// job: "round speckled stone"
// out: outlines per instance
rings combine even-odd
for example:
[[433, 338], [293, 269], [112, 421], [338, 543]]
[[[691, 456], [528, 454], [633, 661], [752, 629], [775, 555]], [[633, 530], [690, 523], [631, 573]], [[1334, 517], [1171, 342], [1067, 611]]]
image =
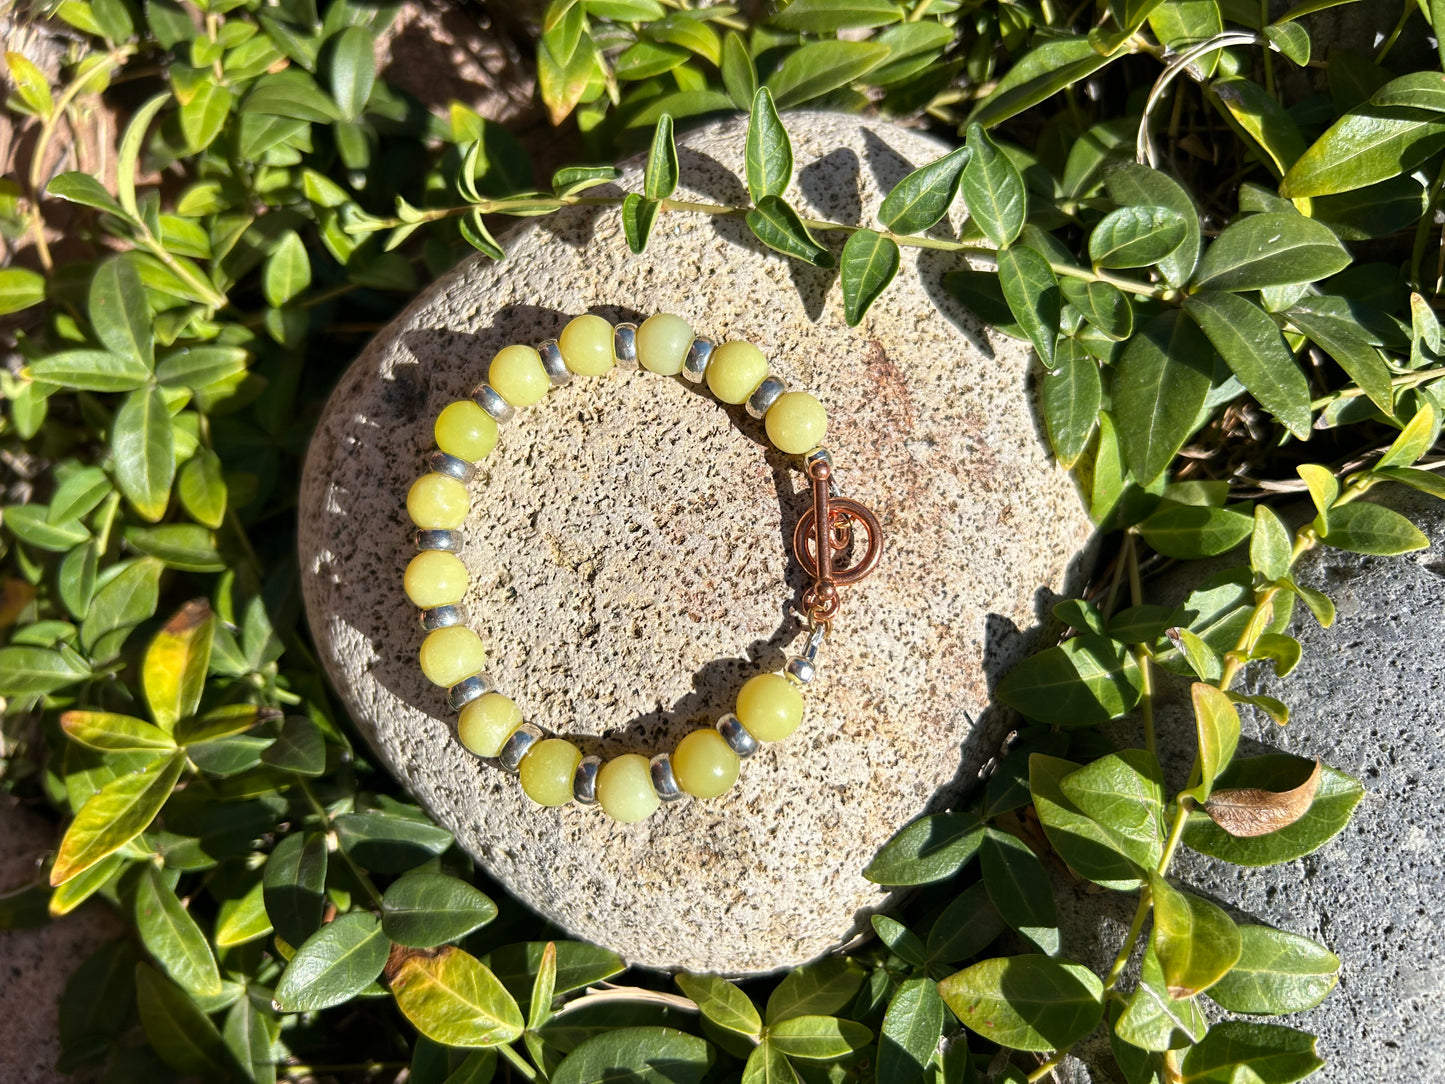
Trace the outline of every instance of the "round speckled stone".
[[[347, 371], [317, 427], [303, 481], [301, 556], [310, 627], [333, 683], [380, 759], [501, 883], [549, 919], [642, 965], [728, 973], [758, 972], [800, 963], [848, 940], [888, 898], [861, 874], [873, 851], [906, 822], [956, 795], [997, 747], [1004, 723], [985, 713], [991, 684], [1021, 655], [1055, 595], [1078, 589], [1067, 573], [1091, 533], [1071, 481], [1050, 462], [1031, 411], [1026, 347], [989, 334], [943, 290], [942, 276], [961, 264], [935, 251], [905, 249], [897, 279], [856, 329], [846, 326], [835, 273], [807, 267], [761, 247], [739, 220], [665, 211], [644, 256], [630, 254], [616, 208], [574, 207], [506, 237], [507, 261], [467, 261], [420, 296]], [[585, 312], [638, 323], [657, 312], [675, 313], [709, 342], [752, 341], [787, 387], [812, 390], [826, 407], [840, 488], [880, 515], [887, 545], [879, 571], [845, 596], [798, 731], [752, 756], [724, 796], [672, 803], [638, 824], [618, 824], [599, 808], [536, 808], [511, 776], [465, 751], [453, 734], [454, 717], [415, 663], [422, 636], [400, 582], [412, 545], [403, 502], [439, 410], [475, 385], [480, 365], [509, 343], [538, 344]], [[510, 422], [473, 482], [462, 557], [472, 574], [464, 604], [488, 648], [488, 672], [529, 721], [607, 760], [629, 752], [652, 757], [731, 709], [749, 677], [781, 668], [806, 631], [784, 608], [806, 584], [785, 543], [809, 499], [795, 460], [774, 450], [760, 423], [679, 378], [611, 367], [603, 375], [574, 380]], [[788, 113], [797, 177], [784, 196], [807, 217], [873, 222], [883, 191], [946, 148], [912, 130], [852, 115]], [[744, 119], [702, 128], [681, 140], [679, 199], [743, 204]], [[623, 186], [640, 188], [640, 161], [628, 164]], [[939, 229], [960, 229], [962, 208]]]

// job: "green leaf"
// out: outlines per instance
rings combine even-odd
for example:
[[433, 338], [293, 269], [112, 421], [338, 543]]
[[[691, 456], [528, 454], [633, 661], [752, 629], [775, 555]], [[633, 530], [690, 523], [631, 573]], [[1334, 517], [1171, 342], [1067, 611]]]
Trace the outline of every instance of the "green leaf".
[[46, 282], [43, 276], [29, 269], [16, 267], [0, 269], [0, 315], [5, 315], [25, 309], [42, 301], [46, 295]]
[[1102, 383], [1097, 362], [1075, 340], [1067, 338], [1059, 341], [1054, 360], [1057, 368], [1044, 374], [1040, 382], [1040, 401], [1046, 429], [1055, 456], [1064, 468], [1072, 468], [1083, 453], [1096, 424], [1102, 398]]
[[194, 89], [191, 96], [183, 102], [179, 111], [180, 125], [189, 151], [193, 154], [198, 154], [211, 144], [223, 129], [234, 104], [234, 97], [230, 87], [204, 77]]
[[938, 986], [944, 1001], [963, 1024], [985, 1038], [1007, 1048], [1042, 1052], [1067, 1048], [1098, 1025], [1104, 1010], [1102, 981], [1084, 966], [1035, 954], [989, 959], [944, 979]]
[[1235, 294], [1207, 291], [1185, 300], [1185, 309], [1256, 400], [1299, 439], [1308, 439], [1312, 421], [1310, 406], [1311, 396], [1307, 379], [1296, 363], [1278, 327], [1270, 317], [1254, 303]]
[[247, 890], [241, 895], [220, 900], [214, 930], [214, 943], [218, 949], [227, 949], [264, 937], [272, 932], [272, 925], [266, 913], [263, 897], [263, 885], [258, 875], [254, 879]]
[[148, 827], [172, 791], [186, 761], [185, 752], [179, 750], [167, 756], [157, 757], [139, 770], [116, 776], [82, 805], [61, 841], [50, 875], [51, 886], [63, 884], [127, 844]]
[[1177, 250], [1185, 241], [1188, 233], [1184, 216], [1167, 207], [1131, 205], [1112, 210], [1095, 226], [1089, 237], [1089, 256], [1095, 267], [1116, 268], [1131, 268], [1144, 267], [1159, 263]]
[[603, 184], [614, 183], [621, 179], [621, 171], [611, 166], [576, 166], [560, 168], [553, 175], [551, 185], [554, 194], [560, 197], [578, 194], [589, 189]]
[[664, 200], [673, 193], [678, 182], [679, 168], [673, 132], [673, 120], [671, 115], [664, 113], [657, 122], [644, 174], [644, 196], [650, 200]]
[[1144, 870], [1156, 868], [1163, 853], [1164, 833], [1164, 799], [1162, 770], [1153, 754], [1141, 749], [1129, 749], [1099, 759], [1060, 779], [1059, 786], [1064, 796], [1082, 813], [1098, 825], [1113, 848]]
[[110, 1044], [129, 1028], [135, 995], [136, 948], [128, 938], [117, 938], [102, 945], [74, 969], [60, 998], [58, 1030], [62, 1055], [56, 1069], [63, 1073], [75, 1066], [104, 1056]]
[[177, 722], [194, 714], [202, 695], [210, 658], [215, 619], [206, 599], [198, 599], [184, 604], [157, 634], [147, 649], [142, 668], [142, 679], [147, 703], [157, 726], [168, 734], [174, 730]]
[[303, 776], [318, 776], [324, 774], [326, 767], [325, 741], [316, 724], [304, 716], [292, 716], [285, 719], [280, 735], [261, 754], [261, 762], [280, 771]]
[[334, 41], [328, 72], [332, 94], [344, 119], [355, 120], [361, 116], [371, 96], [376, 77], [374, 35], [369, 27], [353, 25], [340, 32]]
[[1050, 955], [1056, 955], [1060, 947], [1057, 911], [1048, 874], [1038, 856], [1016, 837], [989, 827], [979, 849], [984, 883], [991, 901], [998, 912], [1010, 926], [1028, 941]]
[[884, 914], [875, 914], [870, 917], [870, 922], [877, 937], [894, 954], [910, 965], [921, 968], [926, 962], [926, 956], [922, 939], [901, 922]]
[[32, 363], [29, 367], [32, 376], [46, 382], [80, 390], [108, 392], [131, 391], [144, 387], [150, 381], [151, 373], [149, 365], [141, 359], [108, 351], [82, 348], [49, 355]]
[[[625, 970], [626, 965], [616, 954], [599, 946], [581, 942], [563, 941], [557, 943], [557, 972], [554, 991], [559, 996], [594, 983], [601, 982]], [[517, 997], [525, 996], [532, 987], [548, 942], [525, 942], [502, 946], [490, 953], [485, 961], [508, 989]]]
[[155, 614], [159, 598], [159, 583], [164, 567], [161, 561], [142, 559], [128, 565], [96, 591], [81, 627], [81, 645], [93, 653], [108, 658], [116, 654], [124, 637], [119, 635]]
[[310, 286], [312, 275], [309, 260], [304, 244], [294, 230], [286, 230], [272, 248], [265, 262], [262, 279], [263, 288], [267, 301], [271, 306], [279, 308], [303, 293]]
[[164, 752], [174, 750], [177, 744], [166, 731], [143, 720], [126, 715], [100, 711], [70, 710], [60, 716], [60, 726], [69, 738], [89, 748], [102, 752]]
[[834, 40], [805, 44], [789, 53], [766, 83], [779, 109], [787, 109], [819, 97], [860, 78], [887, 58], [890, 53], [889, 47], [873, 42], [845, 41]]
[[899, 6], [889, 0], [790, 0], [768, 21], [771, 25], [783, 30], [817, 34], [831, 34], [841, 30], [869, 29], [897, 22], [904, 16]]
[[1090, 76], [1110, 62], [1110, 57], [1099, 53], [1085, 36], [1066, 35], [1043, 41], [1025, 54], [1007, 72], [969, 118], [970, 122], [992, 127]]
[[1198, 751], [1192, 779], [1197, 780], [1189, 792], [1199, 803], [1206, 801], [1224, 770], [1228, 767], [1236, 752], [1240, 735], [1240, 724], [1237, 711], [1225, 692], [1214, 686], [1197, 681], [1191, 687], [1191, 697], [1195, 715], [1198, 745]]
[[489, 897], [464, 881], [437, 873], [412, 872], [393, 882], [383, 895], [381, 922], [385, 935], [397, 944], [414, 947], [430, 947], [457, 940], [496, 918], [497, 907]]
[[713, 1048], [704, 1039], [667, 1027], [623, 1027], [586, 1039], [570, 1052], [550, 1075], [551, 1084], [699, 1084], [714, 1061]]
[[113, 423], [111, 441], [116, 484], [142, 517], [154, 523], [165, 514], [176, 469], [174, 429], [165, 397], [157, 388], [135, 390], [127, 396]]
[[746, 138], [746, 174], [749, 193], [754, 203], [769, 195], [782, 196], [791, 180], [793, 171], [793, 156], [789, 137], [779, 118], [768, 87], [758, 89], [752, 102]]
[[59, 174], [49, 182], [46, 188], [46, 194], [88, 206], [122, 217], [127, 213], [121, 205], [97, 179], [87, 173], [72, 171]]
[[881, 848], [864, 871], [864, 876], [875, 883], [892, 886], [932, 883], [950, 878], [976, 854], [983, 837], [983, 825], [975, 814], [956, 811], [924, 816], [906, 825]]
[[786, 1056], [771, 1043], [765, 1039], [749, 1053], [744, 1069], [741, 1084], [799, 1084], [799, 1078]]
[[1046, 725], [1077, 727], [1095, 725], [1126, 714], [1140, 698], [1140, 679], [1137, 667], [1118, 644], [1102, 636], [1087, 633], [1033, 655], [1015, 666], [999, 684], [996, 693], [1001, 702]]
[[1427, 401], [1422, 401], [1419, 407], [1399, 435], [1372, 469], [1372, 473], [1384, 468], [1397, 467], [1408, 467], [1425, 455], [1433, 444], [1439, 432], [1440, 427], [1435, 407]]
[[141, 1022], [149, 1044], [167, 1065], [184, 1074], [208, 1080], [240, 1080], [241, 1072], [212, 1021], [189, 996], [146, 963], [138, 963], [135, 968], [137, 1003]]
[[1309, 1076], [1325, 1064], [1315, 1053], [1315, 1036], [1282, 1026], [1238, 1021], [1220, 1021], [1201, 1042], [1185, 1053], [1180, 1065], [1180, 1082], [1188, 1084], [1292, 1084]]
[[887, 194], [879, 208], [878, 219], [891, 232], [903, 234], [918, 233], [936, 224], [947, 214], [959, 190], [964, 170], [972, 153], [966, 146], [957, 148], [904, 176]]
[[767, 1002], [764, 1017], [770, 1027], [783, 1020], [798, 1016], [832, 1014], [844, 1011], [851, 1005], [866, 974], [856, 960], [839, 956], [829, 956], [789, 972], [774, 990]]
[[1145, 541], [1158, 552], [1166, 556], [1187, 559], [1195, 559], [1222, 554], [1234, 548], [1250, 537], [1254, 524], [1250, 516], [1233, 509], [1181, 504], [1164, 498], [1154, 511], [1139, 526]]
[[1251, 566], [1268, 581], [1278, 580], [1288, 575], [1292, 556], [1292, 544], [1289, 532], [1277, 515], [1268, 506], [1257, 504], [1254, 511], [1254, 528], [1251, 536], [1250, 559]]
[[1445, 478], [1427, 471], [1415, 468], [1399, 467], [1391, 467], [1381, 468], [1377, 467], [1371, 472], [1380, 477], [1400, 483], [1441, 499], [1445, 499]]
[[934, 1058], [944, 1028], [945, 1006], [936, 983], [926, 976], [917, 976], [903, 982], [890, 1000], [880, 1032], [877, 1060], [877, 1079], [895, 1084], [922, 1084], [929, 1079], [927, 1071]]
[[840, 277], [844, 303], [845, 322], [851, 327], [857, 326], [873, 303], [892, 281], [900, 266], [900, 252], [896, 242], [871, 230], [863, 229], [853, 233], [844, 245], [840, 266]]
[[757, 1040], [762, 1036], [762, 1021], [750, 998], [735, 986], [718, 976], [693, 974], [682, 972], [673, 977], [683, 994], [697, 1004], [702, 1016], [714, 1025], [727, 1031]]
[[263, 897], [266, 913], [279, 938], [293, 946], [300, 946], [321, 926], [328, 861], [326, 839], [321, 833], [298, 833], [288, 834], [278, 842], [265, 863], [263, 878]]
[[170, 91], [165, 91], [146, 101], [132, 116], [123, 134], [117, 154], [117, 187], [119, 204], [132, 219], [139, 219], [140, 215], [135, 193], [135, 183], [142, 144], [149, 125], [160, 109], [171, 97]]
[[1214, 80], [1210, 87], [1211, 95], [1234, 122], [1238, 129], [1263, 152], [1276, 175], [1282, 175], [1295, 163], [1306, 148], [1305, 140], [1290, 113], [1264, 87], [1242, 76]]
[[171, 978], [184, 990], [196, 997], [214, 997], [222, 992], [220, 971], [205, 935], [165, 881], [156, 865], [146, 863], [137, 884], [134, 906], [135, 922], [143, 944]]
[[924, 946], [929, 963], [951, 964], [974, 956], [1005, 930], [1006, 926], [988, 898], [985, 886], [980, 881], [969, 887], [949, 904], [939, 916], [930, 931]]
[[1077, 807], [1061, 790], [1061, 781], [1080, 767], [1071, 761], [1036, 753], [1029, 757], [1029, 785], [1034, 806], [1046, 836], [1060, 858], [1080, 877], [1115, 891], [1126, 891], [1139, 887], [1142, 882], [1142, 873], [1135, 862], [1119, 849], [1114, 834]]
[[721, 72], [724, 87], [733, 103], [739, 109], [750, 109], [758, 89], [758, 79], [756, 67], [742, 36], [735, 31], [730, 31], [723, 37]]
[[[464, 1047], [489, 1047], [511, 1042], [522, 1034], [524, 1023], [517, 1003], [488, 968], [472, 956], [449, 944], [430, 956], [414, 950], [388, 969], [391, 991], [400, 1010], [422, 1035], [444, 1045]], [[563, 1077], [553, 1076], [554, 1084]]]
[[88, 293], [87, 312], [96, 335], [105, 347], [114, 353], [138, 363], [149, 372], [154, 358], [150, 313], [143, 284], [132, 260], [124, 255], [111, 258], [100, 264], [92, 278]]
[[1022, 230], [1027, 214], [1027, 196], [1022, 176], [1012, 161], [993, 141], [978, 123], [969, 126], [966, 146], [970, 156], [962, 171], [961, 190], [970, 216], [997, 248], [1003, 249], [1014, 241]]
[[1177, 999], [1192, 997], [1212, 986], [1231, 968], [1241, 955], [1242, 941], [1237, 927], [1221, 908], [1197, 896], [1175, 889], [1156, 873], [1150, 873], [1154, 923], [1151, 945], [1157, 957], [1168, 994]]
[[1394, 410], [1394, 395], [1390, 371], [1378, 350], [1362, 339], [1341, 331], [1326, 319], [1295, 307], [1288, 311], [1287, 317], [1293, 325], [1331, 356], [1370, 399], [1377, 406], [1389, 416]]
[[1239, 926], [1243, 946], [1241, 956], [1232, 969], [1209, 990], [1209, 997], [1222, 1007], [1234, 1012], [1270, 1015], [1305, 1011], [1321, 1003], [1336, 985], [1341, 964], [1339, 958], [1322, 946], [1300, 935], [1257, 925]]
[[47, 120], [54, 112], [54, 102], [49, 84], [43, 72], [20, 51], [7, 51], [5, 55], [10, 79], [24, 104], [36, 115]]
[[1196, 998], [1174, 998], [1167, 990], [1163, 972], [1151, 940], [1142, 959], [1140, 981], [1114, 1025], [1114, 1033], [1125, 1042], [1143, 1050], [1159, 1052], [1186, 1047], [1202, 1038], [1207, 1032], [1208, 1024]]
[[1043, 255], [1027, 244], [999, 251], [997, 257], [1000, 286], [1009, 309], [1029, 339], [1044, 366], [1051, 371], [1055, 366], [1055, 346], [1058, 337], [1062, 307], [1062, 295], [1052, 269]]
[[[1189, 280], [1197, 265], [1202, 245], [1202, 235], [1198, 212], [1187, 190], [1167, 174], [1136, 163], [1126, 163], [1111, 169], [1105, 178], [1105, 188], [1110, 198], [1122, 206], [1149, 206], [1162, 207], [1179, 214], [1185, 228], [1185, 237], [1178, 247], [1157, 263], [1160, 273], [1171, 286], [1180, 287]], [[1207, 62], [1212, 60], [1212, 55], [1202, 59]], [[1157, 9], [1155, 16], [1166, 9]]]
[[1429, 539], [1403, 515], [1380, 505], [1364, 502], [1333, 506], [1325, 517], [1326, 529], [1320, 540], [1335, 548], [1357, 553], [1389, 556], [1429, 548]]
[[254, 81], [238, 109], [238, 113], [243, 116], [255, 114], [281, 117], [308, 122], [327, 123], [343, 119], [336, 105], [318, 86], [309, 73], [295, 69], [264, 75]]
[[298, 949], [287, 965], [275, 989], [274, 996], [277, 1006], [284, 1012], [312, 1011], [344, 1003], [371, 985], [387, 963], [389, 944], [377, 916], [367, 911], [355, 911], [340, 916], [311, 935]]
[[1111, 388], [1114, 418], [1119, 431], [1120, 450], [1131, 474], [1142, 485], [1150, 484], [1162, 475], [1197, 425], [1211, 383], [1214, 366], [1214, 349], [1198, 328], [1175, 309], [1157, 316], [1132, 337], [1115, 366]]
[[211, 344], [185, 347], [170, 351], [156, 365], [156, 377], [163, 386], [199, 389], [244, 372], [250, 355], [243, 348]]
[[1320, 517], [1324, 517], [1339, 497], [1340, 491], [1338, 479], [1328, 468], [1315, 464], [1303, 464], [1296, 468], [1298, 474], [1305, 481], [1313, 502]]
[[770, 1023], [767, 1033], [768, 1041], [778, 1050], [787, 1056], [812, 1060], [836, 1060], [872, 1043], [872, 1032], [862, 1024], [833, 1016], [819, 1015], [800, 1015]]
[[630, 249], [635, 253], [640, 254], [644, 251], [660, 206], [659, 201], [646, 199], [636, 193], [628, 193], [624, 200], [621, 211], [625, 237]]
[[219, 457], [208, 448], [201, 448], [180, 470], [177, 492], [182, 505], [190, 516], [211, 529], [219, 528], [224, 520], [227, 493]]
[[19, 540], [37, 548], [55, 552], [64, 552], [88, 539], [91, 535], [84, 524], [74, 519], [58, 523], [52, 522], [47, 506], [36, 504], [7, 506], [4, 510], [4, 526]]
[[399, 873], [407, 871], [444, 852], [454, 842], [451, 833], [427, 820], [413, 819], [379, 811], [365, 813], [348, 813], [334, 818], [333, 825], [340, 848], [369, 870], [385, 873]]
[[796, 211], [780, 197], [769, 195], [759, 200], [756, 207], [746, 213], [745, 220], [752, 232], [767, 246], [793, 258], [799, 259], [821, 268], [832, 268], [835, 263], [834, 256], [815, 240]]
[[1327, 226], [1297, 214], [1277, 212], [1249, 215], [1228, 226], [1209, 247], [1200, 263], [1194, 281], [1197, 288], [1241, 292], [1294, 283], [1311, 282], [1333, 275], [1350, 265], [1351, 259], [1348, 252]]
[[1298, 158], [1280, 183], [1279, 195], [1291, 199], [1327, 195], [1365, 187], [1410, 172], [1445, 146], [1445, 119], [1432, 110], [1408, 107], [1363, 105], [1344, 114]]
[[1102, 281], [1087, 281], [1065, 276], [1058, 281], [1065, 300], [1076, 308], [1089, 324], [1096, 328], [1107, 338], [1113, 341], [1125, 341], [1133, 330], [1133, 308], [1123, 293], [1110, 283]]

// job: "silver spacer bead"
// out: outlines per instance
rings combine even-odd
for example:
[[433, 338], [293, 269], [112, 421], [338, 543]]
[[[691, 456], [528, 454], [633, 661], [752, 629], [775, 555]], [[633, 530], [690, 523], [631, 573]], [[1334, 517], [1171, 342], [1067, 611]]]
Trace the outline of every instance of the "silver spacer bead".
[[466, 620], [466, 613], [460, 605], [448, 605], [438, 607], [423, 609], [420, 614], [420, 621], [422, 629], [428, 632], [464, 624]]
[[806, 455], [804, 459], [804, 466], [805, 468], [817, 461], [821, 461], [827, 463], [831, 469], [833, 462], [830, 452], [824, 447], [818, 447]]
[[525, 723], [507, 739], [498, 755], [498, 760], [501, 767], [510, 772], [517, 772], [522, 759], [543, 736], [543, 732], [533, 724]]
[[450, 687], [448, 694], [448, 704], [453, 711], [460, 711], [462, 707], [496, 688], [487, 673], [480, 673], [471, 676]]
[[549, 339], [538, 345], [537, 349], [552, 387], [558, 387], [569, 383], [573, 378], [574, 374], [566, 367], [557, 340]]
[[427, 464], [430, 471], [455, 479], [465, 484], [471, 480], [475, 473], [475, 465], [465, 460], [451, 455], [441, 450], [434, 450], [427, 456]]
[[472, 390], [471, 397], [499, 424], [509, 422], [515, 415], [515, 408], [509, 403], [487, 383], [485, 381]]
[[579, 763], [574, 773], [572, 788], [574, 800], [581, 805], [597, 805], [596, 788], [596, 779], [602, 763], [600, 756], [590, 755], [584, 757]]
[[413, 536], [416, 549], [420, 551], [438, 550], [455, 553], [459, 553], [462, 548], [462, 534], [458, 531], [434, 529], [420, 529], [415, 531]]
[[677, 801], [683, 797], [683, 792], [675, 779], [669, 753], [661, 753], [653, 757], [650, 762], [650, 774], [653, 787], [659, 798], [665, 803]]
[[707, 340], [695, 339], [691, 345], [684, 361], [683, 374], [686, 379], [693, 383], [700, 383], [703, 379], [715, 345]]
[[816, 667], [815, 663], [806, 658], [794, 655], [788, 657], [784, 670], [785, 675], [795, 684], [802, 685], [810, 683], [816, 675]]
[[718, 731], [724, 738], [730, 748], [742, 759], [750, 758], [758, 750], [760, 743], [749, 733], [735, 714], [727, 713], [720, 717], [715, 724]]
[[637, 325], [630, 323], [621, 323], [616, 326], [614, 334], [614, 353], [618, 366], [623, 369], [636, 369], [638, 366], [636, 344], [636, 337]]
[[747, 400], [745, 408], [748, 415], [757, 420], [761, 420], [774, 403], [785, 393], [786, 387], [781, 381], [769, 375], [759, 386]]

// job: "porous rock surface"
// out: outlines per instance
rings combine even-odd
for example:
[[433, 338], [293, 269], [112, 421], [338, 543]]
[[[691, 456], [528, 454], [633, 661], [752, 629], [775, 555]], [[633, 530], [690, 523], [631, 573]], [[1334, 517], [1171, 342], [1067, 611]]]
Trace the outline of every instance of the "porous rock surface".
[[[1236, 686], [1239, 692], [1277, 696], [1291, 706], [1291, 722], [1282, 729], [1251, 709], [1242, 709], [1241, 757], [1280, 751], [1320, 760], [1361, 780], [1365, 794], [1345, 830], [1320, 850], [1294, 862], [1263, 868], [1240, 867], [1182, 848], [1172, 868], [1181, 885], [1226, 907], [1238, 921], [1268, 925], [1312, 938], [1330, 948], [1342, 961], [1339, 985], [1321, 1005], [1304, 1013], [1261, 1019], [1314, 1033], [1325, 1068], [1310, 1080], [1331, 1084], [1384, 1080], [1445, 1081], [1445, 931], [1439, 897], [1445, 884], [1445, 830], [1438, 811], [1445, 788], [1445, 702], [1440, 643], [1445, 627], [1445, 502], [1389, 484], [1368, 497], [1402, 512], [1430, 536], [1431, 549], [1396, 557], [1370, 557], [1320, 547], [1302, 558], [1298, 579], [1328, 593], [1338, 606], [1336, 623], [1322, 630], [1300, 605], [1290, 632], [1303, 644], [1302, 662], [1286, 679], [1278, 679], [1270, 667], [1252, 666]], [[1132, 896], [1074, 894], [1066, 888], [1059, 897], [1066, 953], [1097, 968], [1107, 968], [1133, 915]], [[1192, 764], [1192, 715], [1185, 683], [1173, 683], [1155, 715], [1166, 779], [1177, 790]], [[1086, 1043], [1092, 1066], [1073, 1063], [1062, 1077], [1072, 1084], [1100, 1084], [1117, 1079], [1104, 1065], [1107, 1041]], [[1182, 598], [1201, 579], [1197, 567], [1184, 566], [1150, 591], [1166, 603]], [[1229, 1016], [1205, 999], [1213, 1018]]]
[[[953, 796], [998, 742], [983, 715], [991, 685], [1020, 655], [1055, 595], [1069, 590], [1091, 531], [1069, 478], [1051, 463], [1031, 414], [1025, 348], [990, 338], [941, 288], [941, 274], [958, 263], [906, 247], [898, 279], [857, 329], [845, 326], [835, 272], [809, 269], [760, 247], [737, 218], [665, 211], [644, 256], [629, 253], [616, 206], [589, 207], [534, 221], [506, 240], [506, 262], [470, 261], [434, 285], [373, 341], [342, 379], [317, 427], [302, 482], [300, 546], [306, 606], [321, 657], [361, 731], [409, 790], [509, 889], [548, 918], [645, 966], [748, 974], [802, 962], [846, 941], [885, 894], [860, 875], [875, 849], [907, 821]], [[718, 801], [683, 801], [634, 826], [616, 825], [596, 808], [536, 808], [513, 778], [458, 746], [442, 691], [426, 684], [415, 659], [422, 636], [400, 582], [412, 549], [403, 498], [431, 444], [431, 421], [448, 401], [467, 394], [501, 346], [556, 336], [570, 316], [587, 310], [617, 321], [674, 311], [713, 341], [742, 337], [759, 345], [788, 386], [814, 389], [831, 411], [829, 437], [843, 491], [880, 515], [888, 542], [881, 568], [846, 595], [799, 733], [747, 761], [739, 785]], [[600, 755], [661, 751], [728, 710], [748, 676], [779, 668], [805, 631], [790, 609], [806, 582], [788, 543], [809, 497], [794, 463], [769, 448], [758, 424], [680, 379], [616, 371], [602, 378], [578, 378], [511, 422], [475, 480], [466, 538], [471, 622], [490, 647], [489, 671], [530, 720]], [[798, 170], [787, 196], [806, 216], [854, 224], [873, 220], [883, 192], [945, 147], [892, 124], [827, 113], [787, 114]], [[682, 140], [680, 200], [743, 205], [743, 120], [710, 126]], [[639, 162], [631, 163], [624, 185], [640, 189]], [[959, 214], [936, 230], [956, 235]]]

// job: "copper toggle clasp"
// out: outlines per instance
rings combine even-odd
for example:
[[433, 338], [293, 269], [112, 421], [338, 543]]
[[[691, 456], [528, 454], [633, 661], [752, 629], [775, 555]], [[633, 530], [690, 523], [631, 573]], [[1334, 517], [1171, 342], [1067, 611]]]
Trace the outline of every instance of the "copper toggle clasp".
[[[793, 549], [798, 562], [815, 582], [803, 592], [802, 604], [813, 624], [827, 627], [841, 606], [837, 586], [858, 583], [877, 567], [882, 555], [883, 541], [881, 526], [876, 516], [862, 504], [848, 498], [833, 496], [830, 491], [831, 463], [821, 455], [809, 461], [806, 471], [812, 484], [813, 505], [799, 519], [793, 537]], [[835, 567], [835, 558], [851, 549], [855, 526], [861, 526], [868, 538], [867, 547], [861, 559], [849, 567]]]

